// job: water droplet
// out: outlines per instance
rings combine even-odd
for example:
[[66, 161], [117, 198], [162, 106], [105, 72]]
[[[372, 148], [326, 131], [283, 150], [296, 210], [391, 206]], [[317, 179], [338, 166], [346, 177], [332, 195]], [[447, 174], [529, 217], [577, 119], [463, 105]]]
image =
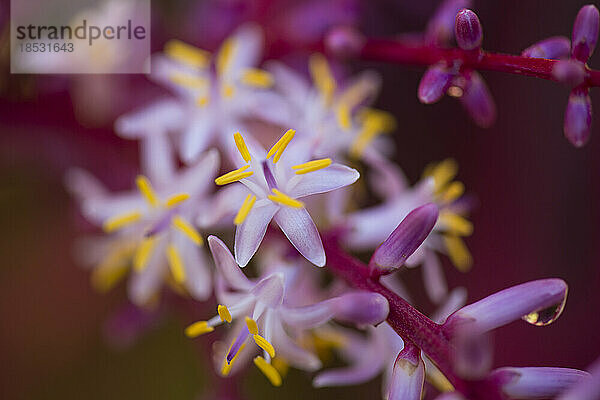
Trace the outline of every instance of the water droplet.
[[565, 295], [562, 300], [562, 301], [549, 307], [541, 309], [526, 315], [522, 317], [523, 320], [533, 325], [538, 326], [546, 326], [554, 322], [561, 314], [564, 309], [567, 297], [565, 291]]

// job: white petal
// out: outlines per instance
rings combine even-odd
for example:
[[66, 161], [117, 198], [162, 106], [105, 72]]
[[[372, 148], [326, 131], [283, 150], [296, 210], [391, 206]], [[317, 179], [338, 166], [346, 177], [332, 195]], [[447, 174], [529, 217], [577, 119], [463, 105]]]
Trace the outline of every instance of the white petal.
[[234, 251], [236, 260], [240, 267], [245, 267], [257, 250], [265, 234], [269, 223], [277, 211], [279, 207], [270, 203], [263, 206], [252, 208], [244, 222], [240, 225], [236, 227]]
[[107, 191], [103, 184], [94, 176], [88, 171], [78, 168], [70, 168], [65, 175], [65, 185], [69, 192], [79, 201], [81, 201], [93, 197], [98, 197], [106, 195]]
[[207, 299], [211, 294], [212, 282], [210, 273], [208, 267], [208, 261], [204, 249], [197, 246], [186, 237], [178, 247], [182, 257], [186, 276], [185, 285], [189, 293], [194, 299], [202, 301]]
[[184, 116], [182, 105], [177, 101], [170, 99], [162, 99], [143, 108], [126, 114], [118, 118], [115, 123], [115, 131], [119, 136], [130, 139], [137, 139], [158, 134], [165, 133], [179, 129]]
[[193, 197], [197, 197], [205, 192], [214, 185], [214, 178], [218, 170], [220, 162], [220, 157], [217, 149], [210, 149], [202, 155], [196, 163], [181, 172], [172, 182], [168, 190], [169, 194], [185, 192], [189, 194]]
[[140, 145], [141, 147], [140, 157], [141, 167], [143, 172], [156, 187], [162, 187], [172, 179], [175, 169], [175, 163], [173, 151], [169, 138], [166, 134], [153, 134], [143, 138]]
[[293, 245], [307, 260], [320, 267], [325, 266], [325, 254], [319, 233], [312, 219], [307, 211], [303, 208], [297, 209], [284, 206], [275, 215], [275, 220], [283, 232]]
[[[423, 274], [424, 286], [429, 297], [435, 304], [439, 304], [448, 293], [448, 289], [439, 258], [432, 250], [424, 250]], [[421, 248], [424, 248], [424, 242]]]
[[243, 273], [225, 244], [216, 236], [210, 236], [208, 239], [208, 243], [218, 272], [223, 276], [229, 286], [235, 289], [242, 290], [248, 290], [252, 285], [252, 284]]
[[258, 25], [249, 23], [240, 27], [233, 33], [234, 47], [234, 51], [231, 63], [225, 74], [234, 75], [246, 68], [255, 67], [261, 61], [264, 42], [262, 30]]
[[322, 364], [318, 357], [296, 344], [297, 343], [288, 336], [279, 320], [274, 320], [272, 336], [273, 341], [272, 342], [278, 354], [286, 360], [291, 366], [308, 371], [314, 371], [320, 368]]
[[228, 185], [216, 193], [209, 201], [207, 207], [201, 207], [198, 211], [197, 224], [202, 228], [214, 227], [219, 228], [230, 228], [233, 222], [234, 217], [243, 203], [248, 193], [248, 189], [242, 185]]
[[326, 168], [305, 174], [301, 175], [297, 175], [299, 179], [292, 188], [288, 190], [289, 195], [296, 198], [307, 196], [314, 194], [323, 193], [344, 187], [353, 183], [360, 177], [359, 172], [352, 168], [339, 164], [335, 163]]
[[301, 108], [308, 96], [310, 89], [310, 87], [305, 79], [299, 74], [282, 63], [271, 61], [266, 64], [266, 69], [273, 75], [275, 82], [275, 88], [280, 92], [296, 107]]
[[195, 161], [197, 156], [205, 149], [213, 137], [214, 123], [212, 116], [207, 112], [199, 112], [188, 122], [187, 129], [182, 134], [179, 151], [182, 159], [187, 165]]
[[140, 306], [148, 303], [155, 294], [157, 294], [162, 284], [164, 275], [167, 271], [167, 265], [166, 258], [164, 254], [166, 246], [166, 240], [161, 240], [155, 247], [146, 267], [140, 273], [136, 273], [130, 278], [128, 288], [128, 295], [132, 302]]

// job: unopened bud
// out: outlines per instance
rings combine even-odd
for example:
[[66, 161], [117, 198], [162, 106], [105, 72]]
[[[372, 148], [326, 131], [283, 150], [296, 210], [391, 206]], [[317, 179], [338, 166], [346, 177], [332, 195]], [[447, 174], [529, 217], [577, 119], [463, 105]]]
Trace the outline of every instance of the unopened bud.
[[571, 60], [558, 61], [554, 66], [552, 72], [553, 76], [557, 79], [557, 81], [571, 87], [575, 87], [579, 85], [584, 82], [586, 71], [583, 63], [575, 60], [569, 59]]
[[329, 52], [338, 57], [346, 58], [356, 56], [361, 50], [364, 44], [365, 39], [360, 32], [350, 27], [337, 27], [329, 31], [325, 38], [325, 45]]
[[570, 94], [564, 117], [564, 133], [566, 138], [576, 147], [582, 147], [588, 140], [591, 134], [592, 114], [592, 105], [588, 90], [574, 90]]
[[599, 24], [599, 12], [595, 5], [587, 5], [581, 8], [575, 20], [572, 35], [572, 57], [585, 63], [593, 53], [598, 38]]
[[458, 46], [465, 50], [472, 50], [481, 46], [483, 35], [482, 27], [478, 17], [474, 12], [468, 9], [463, 9], [456, 15], [455, 24], [455, 35]]
[[431, 104], [437, 102], [444, 96], [450, 85], [454, 74], [448, 71], [444, 64], [437, 64], [429, 67], [421, 79], [418, 89], [418, 97], [421, 102], [425, 104]]
[[489, 127], [495, 122], [496, 116], [496, 108], [495, 103], [483, 78], [476, 71], [472, 71], [463, 75], [464, 81], [464, 88], [460, 99], [464, 107], [478, 126], [485, 128]]
[[569, 38], [562, 36], [554, 36], [556, 37], [551, 37], [536, 43], [524, 50], [521, 55], [525, 57], [536, 58], [559, 59], [568, 57], [571, 49], [571, 44]]

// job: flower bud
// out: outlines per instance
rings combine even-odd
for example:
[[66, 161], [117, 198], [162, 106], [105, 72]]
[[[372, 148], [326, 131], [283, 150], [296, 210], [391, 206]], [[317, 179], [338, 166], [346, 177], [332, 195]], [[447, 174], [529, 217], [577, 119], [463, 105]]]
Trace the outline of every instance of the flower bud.
[[386, 319], [389, 312], [389, 305], [387, 299], [383, 296], [377, 293], [367, 292], [352, 292], [333, 299], [332, 306], [334, 318], [340, 321], [362, 325], [376, 325], [382, 322]]
[[361, 50], [366, 39], [356, 30], [350, 27], [345, 27], [337, 27], [328, 32], [325, 38], [325, 45], [328, 50], [329, 51], [336, 56], [346, 58], [356, 56]]
[[463, 106], [477, 125], [484, 128], [491, 126], [495, 122], [496, 116], [496, 108], [495, 103], [484, 80], [475, 70], [462, 76], [465, 80], [463, 93], [460, 97]]
[[563, 36], [555, 36], [543, 40], [534, 44], [523, 51], [521, 55], [525, 57], [536, 58], [559, 59], [568, 57], [571, 49], [571, 44], [569, 39]]
[[573, 90], [570, 94], [564, 117], [564, 133], [566, 138], [576, 147], [582, 147], [588, 140], [591, 133], [592, 113], [592, 105], [588, 90]]
[[425, 374], [425, 368], [424, 363], [421, 358], [419, 349], [413, 345], [405, 345], [404, 349], [399, 353], [395, 361], [392, 374], [389, 393], [387, 398], [390, 400], [421, 400]]
[[428, 203], [410, 212], [395, 229], [385, 241], [377, 248], [372, 257], [369, 264], [371, 271], [377, 270], [383, 273], [388, 273], [402, 266], [410, 255], [414, 253], [417, 249], [427, 237], [435, 225], [439, 213], [436, 205], [432, 203]]
[[449, 43], [454, 34], [455, 19], [458, 12], [462, 9], [469, 8], [473, 2], [470, 0], [443, 0], [428, 24], [426, 30], [426, 41], [431, 44], [440, 46]]
[[455, 37], [459, 47], [465, 50], [472, 50], [481, 46], [483, 36], [482, 27], [478, 17], [474, 12], [468, 9], [463, 9], [456, 15], [455, 24]]
[[593, 53], [598, 38], [599, 24], [599, 12], [595, 5], [586, 5], [580, 9], [574, 23], [572, 35], [572, 48], [571, 53], [573, 58], [583, 62], [586, 62]]
[[494, 370], [490, 375], [490, 379], [497, 382], [502, 388], [503, 393], [511, 398], [553, 398], [571, 386], [589, 377], [587, 372], [574, 369], [564, 368], [540, 367], [527, 367], [521, 368], [507, 367]]
[[418, 97], [421, 102], [425, 104], [431, 104], [439, 101], [446, 92], [450, 85], [454, 74], [450, 73], [446, 67], [442, 64], [437, 64], [429, 67], [421, 79], [418, 89]]
[[452, 331], [459, 331], [462, 325], [468, 325], [471, 330], [483, 333], [507, 324], [518, 319], [522, 319], [529, 323], [538, 326], [548, 325], [557, 319], [564, 309], [568, 288], [565, 282], [560, 279], [542, 279], [511, 287], [491, 295], [479, 301], [462, 308], [450, 316], [445, 323], [446, 328]]
[[586, 70], [585, 69], [584, 64], [578, 61], [570, 59], [571, 60], [558, 61], [554, 66], [552, 72], [553, 76], [557, 79], [558, 82], [563, 83], [571, 87], [575, 87], [579, 85], [584, 82]]

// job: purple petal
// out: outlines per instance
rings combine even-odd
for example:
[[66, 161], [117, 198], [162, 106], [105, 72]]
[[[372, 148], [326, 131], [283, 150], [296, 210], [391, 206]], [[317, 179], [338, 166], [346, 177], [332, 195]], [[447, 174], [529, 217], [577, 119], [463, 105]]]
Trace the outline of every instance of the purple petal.
[[251, 292], [257, 299], [260, 302], [265, 306], [274, 308], [282, 304], [284, 289], [283, 275], [278, 273], [269, 276], [261, 280], [252, 288]]
[[295, 198], [308, 196], [310, 195], [329, 192], [349, 185], [357, 181], [360, 176], [359, 172], [352, 168], [339, 164], [335, 163], [323, 169], [297, 176], [299, 180], [288, 191], [289, 195]]
[[484, 128], [491, 126], [494, 122], [496, 118], [496, 107], [494, 101], [484, 80], [476, 71], [472, 71], [464, 76], [466, 80], [464, 91], [460, 99], [463, 105], [476, 124]]
[[459, 47], [465, 50], [472, 50], [481, 46], [483, 35], [482, 27], [478, 16], [471, 10], [467, 9], [463, 9], [456, 15], [455, 24], [455, 37]]
[[[531, 367], [519, 368], [507, 367], [494, 370], [489, 379], [496, 380], [501, 384], [504, 393], [512, 398], [526, 399], [553, 398], [565, 390], [589, 376], [587, 372], [573, 369], [563, 368], [539, 367]], [[577, 400], [584, 400], [582, 397]]]
[[425, 374], [425, 367], [420, 355], [420, 350], [413, 345], [404, 348], [398, 355], [395, 361], [392, 374], [388, 399], [391, 400], [421, 400]]
[[437, 255], [432, 251], [425, 250], [424, 259], [422, 268], [425, 290], [428, 296], [435, 304], [439, 304], [448, 293], [448, 289], [442, 269], [440, 261]]
[[572, 57], [585, 63], [593, 53], [598, 38], [599, 24], [599, 12], [595, 5], [586, 5], [580, 9], [575, 21], [572, 34]]
[[325, 46], [334, 56], [344, 58], [353, 57], [359, 54], [364, 44], [365, 40], [364, 36], [357, 30], [351, 27], [344, 26], [334, 28], [325, 36]]
[[277, 354], [284, 358], [289, 364], [297, 368], [307, 371], [314, 371], [321, 368], [322, 364], [318, 357], [299, 346], [291, 339], [285, 331], [281, 323], [276, 320], [273, 327], [272, 342], [277, 351]]
[[422, 243], [427, 237], [435, 225], [438, 215], [438, 209], [435, 204], [429, 203], [410, 212], [395, 229], [386, 240], [386, 241], [379, 246], [374, 253], [369, 264], [371, 269], [380, 271], [389, 272], [402, 266], [406, 260]]
[[565, 84], [570, 87], [575, 87], [579, 85], [584, 81], [586, 72], [584, 64], [578, 61], [574, 60], [563, 60], [557, 62], [554, 66], [552, 70], [552, 74], [557, 81], [561, 83]]
[[277, 211], [279, 207], [272, 204], [267, 204], [260, 207], [254, 207], [249, 213], [244, 222], [236, 227], [234, 250], [236, 260], [240, 267], [245, 267], [257, 250], [266, 232], [267, 227], [273, 217]]
[[321, 267], [325, 265], [325, 254], [319, 233], [311, 217], [304, 207], [299, 209], [283, 206], [275, 215], [275, 220], [283, 232], [297, 250], [309, 261], [317, 266]]
[[421, 102], [425, 104], [431, 104], [437, 102], [443, 97], [450, 85], [454, 74], [447, 69], [444, 64], [437, 64], [428, 68], [421, 80], [418, 89], [418, 97]]
[[567, 37], [561, 36], [555, 36], [543, 40], [534, 44], [523, 51], [521, 55], [525, 57], [537, 58], [558, 59], [569, 57], [571, 46], [571, 42]]
[[445, 325], [453, 328], [467, 321], [474, 330], [481, 332], [488, 331], [507, 324], [518, 319], [523, 318], [535, 325], [546, 325], [554, 321], [563, 310], [566, 299], [568, 288], [565, 282], [560, 279], [542, 279], [511, 287], [489, 296], [475, 303], [465, 306], [449, 317]]
[[207, 240], [218, 272], [223, 276], [225, 280], [232, 288], [240, 290], [248, 290], [252, 284], [243, 273], [226, 245], [216, 236], [209, 236]]
[[589, 139], [591, 133], [592, 115], [592, 105], [588, 90], [573, 90], [570, 94], [564, 117], [564, 133], [566, 138], [576, 147], [581, 147], [586, 144]]
[[197, 111], [191, 121], [188, 122], [186, 130], [182, 134], [179, 151], [182, 159], [186, 164], [194, 163], [201, 152], [205, 149], [212, 138], [212, 134], [214, 129], [214, 123], [213, 119], [208, 112], [199, 112]]
[[557, 400], [594, 400], [600, 398], [600, 359], [597, 359], [588, 369], [591, 375], [583, 378], [576, 384], [571, 387], [567, 392], [562, 394]]

